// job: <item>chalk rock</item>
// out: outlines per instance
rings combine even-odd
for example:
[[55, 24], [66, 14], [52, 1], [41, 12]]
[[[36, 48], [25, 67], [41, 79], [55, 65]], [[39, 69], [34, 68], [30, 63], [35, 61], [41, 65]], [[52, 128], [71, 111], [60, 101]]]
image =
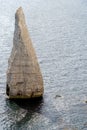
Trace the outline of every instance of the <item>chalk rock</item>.
[[39, 97], [43, 95], [44, 88], [43, 87], [43, 81], [41, 72], [39, 66], [35, 51], [32, 44], [28, 31], [25, 21], [25, 17], [22, 8], [20, 7], [17, 11], [15, 15], [15, 28], [13, 42], [13, 46], [10, 58], [9, 57], [8, 63], [7, 78], [6, 93], [9, 97], [10, 98], [28, 98]]

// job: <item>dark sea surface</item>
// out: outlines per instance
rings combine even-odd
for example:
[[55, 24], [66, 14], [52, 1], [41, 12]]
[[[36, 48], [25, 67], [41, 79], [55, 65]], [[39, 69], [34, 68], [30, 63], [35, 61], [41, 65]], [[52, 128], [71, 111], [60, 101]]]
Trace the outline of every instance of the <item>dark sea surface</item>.
[[[0, 0], [0, 130], [87, 130], [87, 105], [85, 101], [87, 100], [87, 0]], [[8, 58], [9, 58], [13, 43], [14, 22], [15, 22], [14, 16], [16, 9], [21, 6], [22, 6], [26, 17], [26, 21], [34, 47], [36, 51], [43, 76], [44, 84], [45, 89], [43, 98], [36, 101], [12, 101], [7, 99], [5, 94], [6, 84], [6, 73], [8, 65]]]

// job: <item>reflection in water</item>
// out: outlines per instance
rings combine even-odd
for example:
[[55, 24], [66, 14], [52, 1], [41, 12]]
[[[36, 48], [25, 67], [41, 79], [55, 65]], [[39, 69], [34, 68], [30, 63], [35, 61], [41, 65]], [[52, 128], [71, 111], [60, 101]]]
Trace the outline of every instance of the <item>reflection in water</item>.
[[25, 129], [31, 129], [31, 128], [36, 130], [36, 126], [38, 130], [41, 127], [43, 127], [43, 129], [46, 127], [48, 127], [48, 129], [52, 127], [52, 129], [56, 126], [57, 128], [60, 123], [61, 125], [63, 120], [61, 116], [61, 115], [54, 107], [51, 101], [50, 101], [48, 105], [48, 101], [45, 98], [47, 97], [44, 97], [44, 100], [43, 98], [31, 99], [30, 100], [28, 99], [20, 100], [22, 99], [16, 100], [12, 100], [6, 99], [6, 104], [5, 109], [6, 107], [5, 111], [6, 115], [2, 121], [3, 122], [4, 122], [6, 127], [3, 129], [17, 129], [19, 130], [27, 128]]
[[[25, 124], [26, 126], [26, 128], [29, 127], [29, 126], [26, 125], [27, 123], [30, 119], [31, 121], [31, 119], [35, 112], [39, 113], [41, 110], [43, 103], [43, 98], [37, 98], [39, 99], [34, 99], [30, 100], [26, 99], [27, 100], [10, 100], [6, 99], [6, 107], [7, 105], [6, 112], [6, 116], [8, 117], [5, 117], [5, 123], [7, 124], [5, 129], [7, 130], [8, 129], [12, 129], [10, 130], [14, 129], [18, 129], [18, 130], [24, 127], [25, 129]], [[10, 122], [8, 125], [8, 121]]]

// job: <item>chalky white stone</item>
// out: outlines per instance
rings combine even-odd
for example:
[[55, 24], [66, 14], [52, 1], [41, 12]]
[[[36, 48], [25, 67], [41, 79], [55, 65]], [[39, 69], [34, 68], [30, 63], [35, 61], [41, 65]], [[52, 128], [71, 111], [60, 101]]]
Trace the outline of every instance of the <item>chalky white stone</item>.
[[9, 97], [10, 98], [29, 98], [38, 97], [42, 96], [44, 91], [42, 75], [40, 69], [36, 55], [35, 51], [33, 47], [32, 42], [29, 35], [27, 27], [25, 21], [25, 17], [22, 8], [20, 7], [17, 11], [15, 15], [15, 28], [13, 42], [13, 46], [12, 50], [11, 55], [8, 61], [7, 79], [6, 93]]

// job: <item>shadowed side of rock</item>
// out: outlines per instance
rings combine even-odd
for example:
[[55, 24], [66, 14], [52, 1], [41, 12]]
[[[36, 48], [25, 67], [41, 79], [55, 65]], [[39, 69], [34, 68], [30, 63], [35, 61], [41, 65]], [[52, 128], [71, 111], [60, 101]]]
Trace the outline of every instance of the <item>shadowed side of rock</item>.
[[25, 17], [22, 8], [20, 7], [17, 11], [15, 15], [15, 28], [13, 42], [13, 46], [12, 50], [11, 55], [8, 62], [7, 79], [7, 81], [6, 92], [10, 99], [11, 98], [28, 98], [39, 97], [43, 95], [43, 91], [44, 91], [42, 75], [40, 69], [36, 55], [35, 51], [32, 44], [28, 31], [25, 21]]

